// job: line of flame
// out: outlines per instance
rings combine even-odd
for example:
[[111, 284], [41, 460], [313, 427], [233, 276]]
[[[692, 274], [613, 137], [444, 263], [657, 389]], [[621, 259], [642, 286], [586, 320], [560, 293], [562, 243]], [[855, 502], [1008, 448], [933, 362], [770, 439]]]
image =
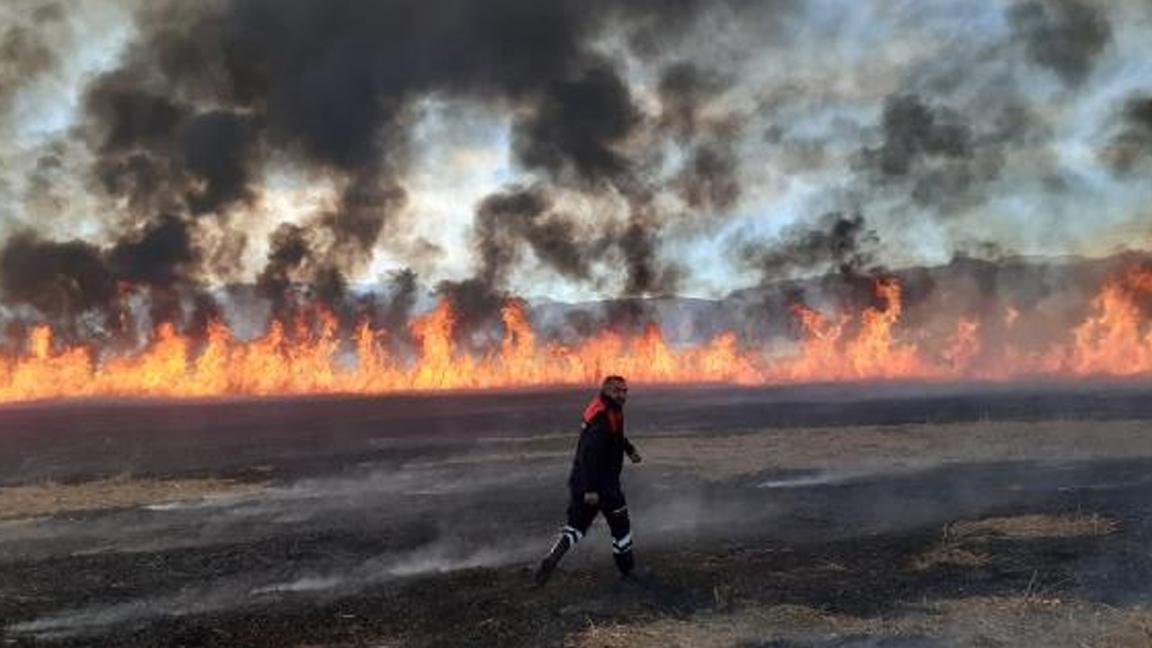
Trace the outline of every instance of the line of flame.
[[[980, 321], [962, 317], [947, 340], [932, 347], [899, 340], [896, 330], [903, 313], [902, 288], [894, 278], [875, 281], [878, 304], [856, 313], [830, 316], [803, 305], [792, 308], [804, 336], [797, 348], [783, 354], [741, 346], [735, 333], [725, 332], [703, 344], [681, 348], [667, 344], [659, 327], [649, 326], [642, 335], [629, 337], [607, 330], [575, 346], [540, 342], [519, 302], [507, 302], [502, 311], [505, 334], [499, 349], [478, 358], [463, 352], [454, 343], [456, 317], [446, 301], [411, 323], [410, 331], [419, 351], [413, 361], [405, 363], [387, 352], [386, 333], [361, 323], [351, 341], [340, 340], [334, 315], [320, 310], [316, 325], [273, 323], [260, 339], [237, 341], [224, 323], [212, 322], [203, 341], [195, 341], [167, 323], [158, 326], [148, 346], [136, 353], [97, 361], [90, 347], [54, 345], [52, 329], [44, 324], [31, 329], [25, 342], [26, 353], [0, 361], [0, 402], [58, 398], [119, 396], [196, 397], [313, 394], [378, 394], [412, 390], [479, 389], [596, 383], [606, 373], [622, 374], [639, 383], [721, 383], [754, 384], [885, 379], [1006, 379], [1026, 375], [1152, 375], [1152, 324], [1143, 315], [1140, 304], [1152, 297], [1152, 269], [1132, 268], [1108, 280], [1092, 302], [1089, 316], [1070, 331], [1069, 340], [1039, 351], [997, 350], [997, 363], [974, 363], [983, 350]], [[1002, 324], [1012, 327], [1020, 313], [1009, 305]], [[349, 362], [345, 342], [351, 342], [356, 351]]]

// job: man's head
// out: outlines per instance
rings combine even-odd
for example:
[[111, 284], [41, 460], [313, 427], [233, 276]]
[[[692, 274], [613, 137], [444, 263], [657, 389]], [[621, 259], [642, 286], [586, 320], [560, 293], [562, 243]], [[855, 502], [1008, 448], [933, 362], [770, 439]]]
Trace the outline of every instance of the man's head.
[[620, 406], [623, 406], [627, 400], [628, 388], [626, 380], [622, 376], [612, 375], [605, 378], [602, 384], [601, 392], [603, 396]]

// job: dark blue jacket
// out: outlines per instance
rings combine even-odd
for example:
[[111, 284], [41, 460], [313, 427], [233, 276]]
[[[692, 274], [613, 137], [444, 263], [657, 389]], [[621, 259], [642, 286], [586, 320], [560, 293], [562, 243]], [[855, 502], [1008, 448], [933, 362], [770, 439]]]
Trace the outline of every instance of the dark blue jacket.
[[573, 496], [581, 496], [587, 492], [595, 492], [606, 496], [621, 493], [620, 478], [624, 455], [633, 451], [633, 447], [624, 434], [623, 415], [622, 408], [602, 395], [598, 395], [589, 403], [584, 412], [581, 431], [569, 479], [569, 486]]

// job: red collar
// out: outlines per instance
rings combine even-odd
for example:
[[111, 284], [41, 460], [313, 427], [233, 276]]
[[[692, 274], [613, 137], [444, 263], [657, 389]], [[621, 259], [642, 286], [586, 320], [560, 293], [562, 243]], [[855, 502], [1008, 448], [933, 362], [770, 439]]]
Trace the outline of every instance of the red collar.
[[602, 395], [597, 394], [586, 407], [583, 413], [583, 423], [590, 424], [595, 417], [601, 412], [605, 412], [608, 423], [608, 429], [610, 433], [619, 434], [623, 433], [623, 413], [621, 408], [617, 407], [610, 407], [605, 401]]

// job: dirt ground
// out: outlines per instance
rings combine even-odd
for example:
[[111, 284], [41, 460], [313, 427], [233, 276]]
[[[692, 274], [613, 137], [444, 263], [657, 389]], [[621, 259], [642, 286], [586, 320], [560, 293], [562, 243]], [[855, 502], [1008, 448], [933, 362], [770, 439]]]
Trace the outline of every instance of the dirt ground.
[[1145, 646], [1152, 645], [1152, 434], [1152, 388], [1130, 384], [1011, 386], [832, 386], [751, 390], [716, 388], [634, 390], [628, 432], [646, 458], [625, 474], [640, 567], [638, 578], [623, 582], [614, 575], [605, 530], [600, 521], [544, 589], [531, 586], [531, 572], [562, 522], [565, 476], [575, 436], [573, 421], [588, 393], [568, 391], [275, 401], [47, 404], [0, 409], [0, 645], [423, 646]]

